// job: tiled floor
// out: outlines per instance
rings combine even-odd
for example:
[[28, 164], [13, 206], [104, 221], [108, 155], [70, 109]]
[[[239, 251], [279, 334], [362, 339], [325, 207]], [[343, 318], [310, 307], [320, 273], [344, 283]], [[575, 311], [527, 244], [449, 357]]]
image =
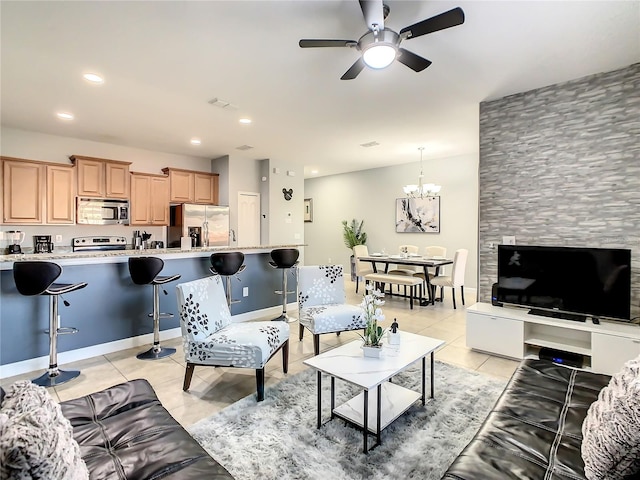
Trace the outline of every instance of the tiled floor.
[[[244, 397], [255, 393], [255, 370], [231, 368], [196, 367], [189, 392], [182, 391], [185, 364], [180, 337], [162, 344], [178, 348], [176, 355], [155, 361], [141, 361], [134, 356], [145, 348], [130, 349], [69, 364], [63, 365], [65, 369], [78, 369], [82, 372], [79, 378], [62, 385], [48, 389], [59, 402], [74, 398], [132, 379], [146, 378], [153, 386], [163, 404], [180, 423], [187, 426], [218, 411]], [[518, 362], [472, 351], [465, 346], [465, 311], [458, 301], [458, 310], [452, 309], [450, 292], [448, 301], [427, 307], [416, 306], [410, 311], [408, 300], [387, 296], [383, 309], [388, 325], [397, 317], [400, 329], [444, 340], [447, 344], [436, 353], [436, 359], [494, 376], [509, 378], [513, 372]], [[306, 330], [303, 342], [298, 341], [298, 322], [291, 324], [289, 371], [288, 375], [292, 375], [308, 368], [301, 362], [313, 354], [312, 336]], [[321, 336], [321, 352], [360, 337], [354, 332], [344, 332], [339, 336], [328, 334]], [[266, 366], [266, 386], [277, 383], [283, 378], [281, 354], [277, 354]], [[355, 283], [346, 281], [348, 303], [358, 304], [361, 300], [362, 290], [355, 294]], [[19, 379], [31, 379], [43, 373], [39, 371], [1, 380], [1, 384], [5, 386]]]

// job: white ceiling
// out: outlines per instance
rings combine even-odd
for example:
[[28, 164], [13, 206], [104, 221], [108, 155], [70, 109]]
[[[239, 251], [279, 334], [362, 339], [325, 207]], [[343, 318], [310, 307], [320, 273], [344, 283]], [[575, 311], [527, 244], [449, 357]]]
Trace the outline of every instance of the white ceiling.
[[[386, 1], [392, 10], [384, 25], [396, 30], [460, 5], [467, 16], [463, 25], [402, 42], [403, 47], [431, 60], [434, 64], [419, 74], [397, 62], [382, 72], [365, 69], [356, 80], [342, 81], [338, 78], [357, 60], [357, 51], [347, 48], [300, 49], [297, 41], [302, 38], [358, 39], [367, 30], [357, 0], [324, 1], [82, 2], [1, 2], [1, 120], [3, 126], [192, 156], [215, 158], [229, 154], [232, 159], [270, 159], [298, 164], [308, 178], [313, 168], [323, 175], [418, 161], [418, 146], [425, 146], [425, 160], [478, 152], [478, 102], [614, 69], [640, 62], [640, 1]], [[86, 71], [101, 73], [106, 80], [103, 86], [91, 86], [80, 77]], [[238, 110], [220, 109], [207, 103], [216, 96], [238, 106]], [[72, 111], [76, 118], [71, 123], [58, 120], [54, 113], [60, 110]], [[237, 122], [243, 115], [251, 118], [254, 124], [244, 127]], [[243, 153], [235, 148], [245, 143], [255, 147]], [[194, 148], [188, 140], [201, 137], [202, 145]], [[360, 144], [375, 141], [381, 145], [364, 149]]]

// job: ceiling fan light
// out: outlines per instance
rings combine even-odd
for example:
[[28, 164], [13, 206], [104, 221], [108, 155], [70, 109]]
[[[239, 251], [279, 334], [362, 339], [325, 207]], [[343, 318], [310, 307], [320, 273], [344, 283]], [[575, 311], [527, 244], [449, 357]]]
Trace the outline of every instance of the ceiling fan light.
[[391, 45], [378, 43], [371, 46], [364, 51], [362, 57], [366, 65], [374, 69], [382, 69], [388, 67], [393, 62], [396, 57], [397, 51], [395, 47]]

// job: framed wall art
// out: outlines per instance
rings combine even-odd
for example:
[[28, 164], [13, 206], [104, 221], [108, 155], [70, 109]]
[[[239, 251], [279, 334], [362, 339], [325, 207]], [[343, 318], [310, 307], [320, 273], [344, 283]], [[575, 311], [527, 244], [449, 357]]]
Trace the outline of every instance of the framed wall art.
[[396, 233], [440, 233], [440, 196], [432, 196], [423, 198], [402, 198], [396, 199]]
[[311, 198], [306, 198], [308, 199], [304, 199], [304, 222], [312, 222], [313, 220], [313, 203]]

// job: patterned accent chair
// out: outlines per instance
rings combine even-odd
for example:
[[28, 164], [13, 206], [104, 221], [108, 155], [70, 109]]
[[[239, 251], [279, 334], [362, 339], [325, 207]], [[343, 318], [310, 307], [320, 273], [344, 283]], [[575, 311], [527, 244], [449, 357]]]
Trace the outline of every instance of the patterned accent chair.
[[345, 304], [345, 294], [343, 270], [342, 265], [322, 265], [318, 266], [304, 266], [298, 267], [298, 285], [299, 295], [298, 299], [299, 313], [299, 339], [303, 340], [304, 328], [308, 329], [313, 335], [315, 356], [319, 354], [319, 335], [321, 334], [361, 329], [365, 329], [365, 322], [362, 316], [362, 309], [358, 306]]
[[264, 366], [275, 354], [278, 350], [282, 349], [283, 370], [286, 374], [288, 370], [289, 325], [285, 322], [233, 322], [227, 303], [221, 277], [217, 275], [179, 284], [176, 287], [185, 358], [187, 364], [183, 387], [184, 392], [189, 389], [194, 370], [196, 365], [251, 368], [256, 370], [257, 393], [257, 402], [264, 399]]

